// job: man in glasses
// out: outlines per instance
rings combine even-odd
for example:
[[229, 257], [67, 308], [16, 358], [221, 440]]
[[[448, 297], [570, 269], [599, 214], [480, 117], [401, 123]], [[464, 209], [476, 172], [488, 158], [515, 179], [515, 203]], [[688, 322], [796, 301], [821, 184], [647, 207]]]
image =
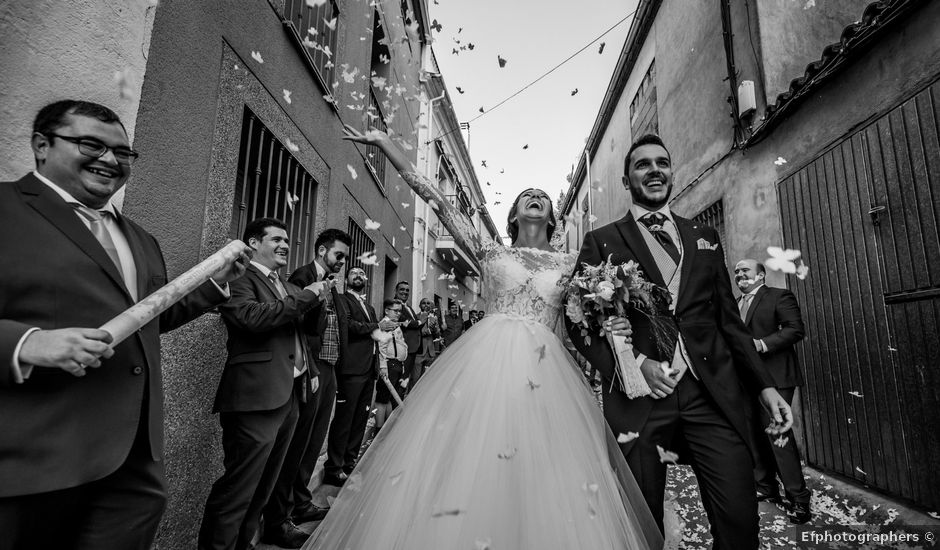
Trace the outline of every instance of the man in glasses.
[[226, 283], [242, 275], [249, 258], [246, 253], [213, 274], [213, 278], [122, 343], [111, 347], [111, 335], [97, 328], [166, 283], [166, 268], [156, 239], [113, 207], [111, 197], [125, 184], [136, 156], [118, 116], [105, 106], [68, 99], [45, 106], [35, 118], [31, 143], [37, 169], [16, 182], [0, 183], [0, 230], [8, 239], [0, 250], [0, 418], [5, 419], [0, 435], [0, 548], [150, 548], [167, 501], [163, 456], [163, 400], [160, 361], [160, 333], [174, 329], [228, 298]]

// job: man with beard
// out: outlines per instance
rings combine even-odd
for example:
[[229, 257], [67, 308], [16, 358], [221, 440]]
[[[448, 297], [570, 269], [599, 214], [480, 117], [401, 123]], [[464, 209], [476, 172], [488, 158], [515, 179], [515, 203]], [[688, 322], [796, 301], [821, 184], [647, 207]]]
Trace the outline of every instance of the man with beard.
[[672, 160], [661, 139], [647, 134], [633, 143], [625, 158], [624, 186], [629, 190], [634, 203], [625, 217], [586, 234], [576, 266], [638, 261], [646, 278], [668, 294], [668, 305], [659, 305], [654, 320], [631, 308], [628, 312], [637, 364], [652, 394], [629, 399], [619, 385], [612, 384], [616, 365], [608, 340], [597, 335], [586, 341], [579, 328], [566, 319], [571, 339], [580, 352], [602, 372], [604, 414], [614, 433], [636, 433], [640, 435], [620, 447], [662, 532], [666, 468], [662, 450], [678, 451], [679, 460], [692, 464], [712, 528], [716, 550], [745, 550], [758, 548], [758, 509], [752, 473], [741, 465], [751, 465], [750, 402], [758, 394], [773, 423], [767, 428], [775, 434], [785, 433], [793, 422], [789, 406], [774, 388], [773, 381], [759, 358], [735, 303], [716, 230], [672, 214], [667, 203], [672, 189]]
[[327, 283], [329, 290], [320, 304], [305, 317], [304, 327], [309, 347], [309, 355], [319, 371], [319, 389], [314, 400], [309, 400], [301, 408], [297, 426], [275, 488], [264, 510], [265, 532], [263, 539], [284, 547], [299, 547], [307, 536], [293, 525], [324, 519], [328, 509], [313, 505], [313, 496], [308, 487], [327, 434], [336, 392], [335, 371], [343, 359], [347, 333], [344, 301], [333, 283], [335, 276], [342, 271], [348, 256], [351, 237], [339, 229], [326, 229], [317, 238], [314, 244], [316, 255], [314, 261], [297, 269], [290, 277], [290, 282], [298, 286], [305, 286], [315, 282]]
[[410, 390], [418, 380], [420, 376], [421, 365], [417, 360], [418, 355], [423, 352], [422, 345], [422, 330], [427, 320], [421, 321], [418, 315], [410, 304], [410, 284], [406, 281], [399, 281], [396, 286], [395, 298], [402, 303], [403, 309], [400, 318], [400, 325], [403, 332], [408, 349], [408, 356], [404, 364], [404, 379], [403, 383], [407, 384], [406, 389]]
[[366, 300], [366, 273], [360, 266], [348, 270], [346, 292], [344, 296], [347, 315], [348, 335], [347, 347], [341, 367], [337, 370], [337, 389], [336, 406], [328, 437], [327, 460], [325, 464], [323, 482], [328, 485], [342, 486], [355, 467], [369, 414], [370, 405], [375, 385], [377, 370], [376, 344], [371, 333], [377, 329], [390, 332], [399, 326], [394, 321], [379, 321], [372, 306]]
[[[780, 393], [788, 404], [792, 404], [795, 389], [804, 383], [794, 346], [804, 337], [804, 327], [796, 297], [787, 289], [772, 288], [765, 285], [766, 271], [764, 265], [752, 259], [744, 259], [737, 263], [734, 270], [736, 284], [742, 293], [739, 302], [741, 316], [754, 338], [753, 342]], [[800, 457], [793, 433], [789, 431], [774, 439], [756, 429], [755, 436], [758, 451], [754, 468], [758, 500], [780, 501], [777, 474], [783, 483], [789, 506], [790, 522], [802, 524], [811, 520], [810, 505], [811, 491], [807, 488], [801, 467]], [[765, 410], [756, 405], [755, 417], [761, 419], [760, 426], [769, 423]]]

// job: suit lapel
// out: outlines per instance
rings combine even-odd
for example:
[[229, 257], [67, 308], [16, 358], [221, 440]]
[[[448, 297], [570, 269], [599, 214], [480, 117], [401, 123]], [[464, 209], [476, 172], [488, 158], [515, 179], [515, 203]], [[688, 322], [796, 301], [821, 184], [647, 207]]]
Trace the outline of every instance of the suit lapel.
[[142, 236], [138, 233], [138, 229], [122, 214], [118, 214], [117, 219], [118, 225], [128, 242], [128, 246], [130, 247], [136, 270], [136, 280], [137, 296], [138, 300], [144, 298], [148, 288], [148, 283], [147, 279], [150, 274], [147, 268], [147, 262], [148, 258], [145, 254], [144, 242]]
[[25, 202], [56, 227], [102, 268], [108, 276], [125, 294], [130, 301], [130, 295], [116, 266], [99, 242], [84, 224], [79, 220], [72, 207], [50, 190], [39, 180], [30, 173], [18, 182], [23, 193], [27, 196]]
[[768, 290], [765, 284], [764, 286], [760, 287], [752, 300], [751, 304], [750, 304], [746, 315], [745, 324], [746, 326], [750, 326], [750, 324], [757, 306], [766, 295]]
[[248, 273], [254, 276], [262, 285], [268, 289], [272, 296], [276, 299], [280, 299], [280, 294], [270, 279], [262, 274], [258, 268], [249, 263], [248, 269]]
[[676, 308], [680, 304], [685, 293], [691, 276], [695, 257], [697, 253], [697, 246], [695, 230], [698, 227], [689, 220], [673, 215], [673, 219], [680, 237], [682, 245], [682, 251], [680, 279], [680, 284]]
[[623, 218], [614, 224], [625, 243], [634, 254], [638, 262], [643, 269], [650, 281], [660, 286], [665, 287], [666, 283], [639, 229], [631, 211]]

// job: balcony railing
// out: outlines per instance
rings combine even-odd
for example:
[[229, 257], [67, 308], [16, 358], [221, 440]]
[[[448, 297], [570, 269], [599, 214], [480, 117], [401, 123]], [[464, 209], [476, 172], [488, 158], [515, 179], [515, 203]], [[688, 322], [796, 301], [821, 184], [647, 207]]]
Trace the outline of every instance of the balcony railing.
[[[364, 149], [367, 161], [381, 187], [386, 188], [386, 157], [379, 147], [371, 145], [365, 145]], [[377, 129], [387, 132], [387, 127], [381, 107], [375, 95], [374, 89], [370, 85], [369, 96], [370, 103], [366, 114], [367, 120], [367, 127], [370, 129]]]
[[307, 0], [285, 0], [283, 16], [284, 23], [294, 40], [301, 49], [308, 63], [318, 77], [324, 92], [329, 93], [333, 90], [331, 86], [335, 76], [335, 62], [333, 58], [337, 50], [337, 41], [336, 20], [340, 14], [336, 0], [329, 0], [312, 8]]

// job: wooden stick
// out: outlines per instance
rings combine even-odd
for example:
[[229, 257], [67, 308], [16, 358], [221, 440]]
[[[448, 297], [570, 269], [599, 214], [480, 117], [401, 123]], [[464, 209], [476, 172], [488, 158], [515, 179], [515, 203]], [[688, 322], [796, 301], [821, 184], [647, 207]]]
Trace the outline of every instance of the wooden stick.
[[389, 390], [396, 402], [399, 406], [403, 406], [403, 401], [394, 387], [387, 375], [381, 377], [383, 381]]

